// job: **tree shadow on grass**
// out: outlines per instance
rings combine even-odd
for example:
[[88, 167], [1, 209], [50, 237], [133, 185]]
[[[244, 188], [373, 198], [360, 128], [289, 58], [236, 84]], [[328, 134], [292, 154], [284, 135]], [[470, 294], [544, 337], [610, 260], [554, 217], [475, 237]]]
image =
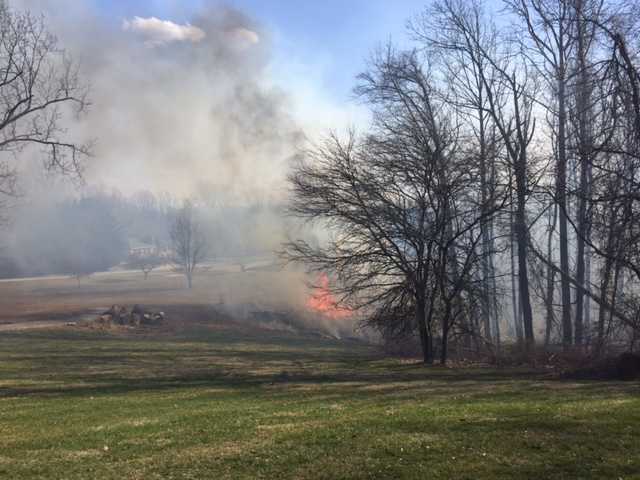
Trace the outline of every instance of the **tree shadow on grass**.
[[551, 377], [548, 373], [524, 368], [462, 368], [428, 367], [418, 362], [401, 364], [382, 355], [379, 350], [363, 345], [284, 334], [266, 335], [225, 332], [196, 334], [188, 331], [177, 338], [153, 335], [140, 337], [114, 335], [80, 331], [56, 332], [38, 331], [4, 335], [0, 340], [0, 354], [11, 364], [5, 369], [0, 360], [0, 376], [5, 386], [0, 387], [0, 397], [44, 396], [49, 397], [90, 396], [136, 392], [199, 389], [258, 390], [266, 395], [291, 395], [303, 391], [348, 398], [381, 396], [416, 395], [438, 396], [453, 395], [503, 396], [505, 401], [526, 395], [543, 395], [550, 390], [562, 390], [566, 396], [578, 391], [582, 394], [590, 394], [640, 391], [640, 383], [621, 384], [617, 382], [569, 381]]
[[[334, 362], [318, 368], [328, 358], [323, 355], [307, 353], [292, 361], [292, 357], [280, 353], [264, 352], [260, 355], [255, 352], [232, 351], [223, 358], [225, 365], [218, 359], [195, 355], [196, 361], [190, 361], [188, 356], [179, 356], [177, 362], [168, 357], [163, 361], [143, 359], [137, 366], [134, 359], [115, 356], [96, 357], [84, 356], [73, 357], [72, 362], [53, 362], [31, 370], [29, 377], [30, 383], [23, 386], [0, 387], [0, 397], [42, 396], [47, 397], [92, 396], [190, 389], [205, 389], [228, 390], [231, 394], [243, 390], [259, 391], [266, 396], [295, 396], [297, 392], [340, 397], [347, 399], [424, 395], [431, 398], [453, 395], [478, 398], [490, 397], [495, 401], [511, 401], [515, 399], [544, 400], [549, 391], [561, 390], [564, 397], [587, 395], [610, 395], [618, 393], [640, 393], [640, 383], [600, 382], [571, 382], [548, 378], [536, 372], [486, 369], [468, 369], [461, 371], [419, 366], [405, 367], [382, 367], [364, 361], [353, 367], [346, 363]], [[38, 378], [46, 381], [39, 385]], [[52, 372], [63, 372], [52, 376]], [[15, 380], [25, 380], [19, 376]]]

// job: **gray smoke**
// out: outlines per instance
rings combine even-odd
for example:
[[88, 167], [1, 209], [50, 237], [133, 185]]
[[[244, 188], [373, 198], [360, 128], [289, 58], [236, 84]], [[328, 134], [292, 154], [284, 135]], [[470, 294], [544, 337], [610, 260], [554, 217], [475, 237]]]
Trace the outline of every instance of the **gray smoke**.
[[90, 84], [92, 106], [87, 116], [71, 127], [71, 134], [80, 138], [96, 138], [95, 156], [87, 166], [86, 179], [88, 183], [102, 183], [128, 193], [144, 189], [169, 192], [178, 196], [191, 196], [211, 191], [231, 202], [276, 201], [282, 198], [284, 176], [288, 160], [303, 137], [288, 113], [289, 107], [286, 95], [269, 83], [269, 38], [257, 23], [239, 11], [212, 2], [186, 22], [150, 17], [106, 19], [83, 1], [22, 0], [12, 2], [13, 8], [27, 8], [34, 12], [42, 11], [61, 44], [80, 63], [83, 76]]
[[[281, 206], [286, 199], [286, 175], [290, 160], [306, 140], [290, 114], [294, 110], [288, 95], [271, 83], [270, 35], [244, 13], [212, 1], [189, 19], [134, 16], [119, 19], [107, 18], [93, 8], [90, 0], [13, 0], [13, 8], [44, 13], [47, 24], [71, 57], [80, 62], [82, 75], [90, 85], [91, 108], [85, 116], [69, 124], [69, 136], [80, 141], [95, 138], [94, 156], [86, 165], [84, 189], [76, 190], [59, 178], [44, 178], [34, 151], [25, 152], [20, 182], [24, 196], [11, 211], [11, 225], [0, 240], [0, 272], [3, 276], [100, 271], [118, 262], [130, 240], [167, 226], [148, 217], [127, 221], [129, 211], [138, 191], [151, 191], [159, 198], [194, 198], [206, 220], [215, 258], [260, 256], [278, 250], [291, 228], [298, 236], [300, 227], [283, 218]], [[303, 275], [278, 277], [292, 285], [279, 289], [280, 300], [304, 309]], [[153, 238], [162, 240], [162, 231], [155, 231]], [[120, 193], [130, 200], [121, 202]], [[332, 332], [338, 322], [331, 321]]]
[[[22, 246], [31, 226], [46, 216], [50, 205], [66, 201], [69, 196], [82, 196], [96, 187], [105, 191], [116, 190], [127, 197], [144, 190], [177, 198], [190, 197], [209, 207], [220, 237], [227, 238], [216, 253], [221, 255], [238, 253], [225, 251], [224, 245], [251, 244], [251, 251], [273, 251], [284, 238], [284, 224], [273, 208], [261, 208], [259, 215], [237, 215], [255, 204], [268, 207], [281, 204], [285, 196], [285, 177], [289, 160], [304, 138], [289, 114], [290, 106], [286, 93], [269, 83], [270, 51], [268, 33], [242, 12], [212, 2], [198, 11], [189, 20], [135, 16], [124, 18], [106, 18], [91, 6], [89, 0], [14, 0], [10, 6], [44, 15], [46, 23], [72, 58], [79, 62], [82, 76], [90, 86], [91, 106], [88, 113], [79, 119], [68, 118], [69, 136], [81, 142], [95, 138], [94, 157], [87, 162], [85, 174], [86, 187], [79, 189], [60, 178], [46, 178], [37, 157], [37, 149], [28, 150], [17, 160], [20, 168], [19, 186], [23, 196], [8, 209], [10, 227], [0, 240], [3, 251], [22, 265], [25, 255]], [[44, 264], [41, 269], [30, 266], [29, 271], [48, 271]]]

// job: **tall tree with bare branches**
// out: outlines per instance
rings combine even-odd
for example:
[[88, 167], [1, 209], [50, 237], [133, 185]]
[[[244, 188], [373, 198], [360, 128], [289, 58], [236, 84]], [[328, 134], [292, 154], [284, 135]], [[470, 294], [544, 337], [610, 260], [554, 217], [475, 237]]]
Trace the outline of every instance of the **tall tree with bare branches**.
[[[313, 246], [301, 240], [286, 245], [288, 259], [304, 262], [316, 269], [331, 272], [336, 278], [335, 293], [352, 307], [361, 310], [370, 324], [387, 333], [418, 331], [425, 363], [431, 363], [434, 358], [434, 338], [439, 331], [441, 340], [441, 361], [446, 361], [449, 333], [467, 311], [463, 306], [476, 292], [472, 271], [478, 268], [477, 246], [481, 238], [479, 225], [503, 205], [486, 208], [477, 202], [477, 174], [459, 148], [455, 115], [416, 52], [398, 52], [390, 47], [374, 56], [369, 70], [360, 76], [356, 93], [372, 107], [374, 122], [370, 133], [360, 137], [352, 133], [344, 140], [333, 134], [323, 144], [307, 153], [290, 177], [293, 193], [290, 209], [294, 215], [324, 224], [334, 234], [333, 239], [324, 246]], [[493, 198], [486, 201], [490, 206], [496, 203]]]
[[565, 348], [573, 343], [573, 329], [571, 309], [571, 289], [569, 279], [570, 262], [569, 251], [567, 191], [568, 153], [567, 143], [568, 130], [568, 103], [569, 59], [575, 52], [576, 26], [574, 9], [569, 1], [527, 0], [505, 0], [506, 5], [520, 22], [521, 29], [518, 36], [522, 52], [531, 66], [539, 70], [541, 78], [548, 79], [549, 102], [542, 103], [552, 119], [551, 123], [555, 142], [555, 184], [554, 201], [558, 204], [560, 265], [563, 274], [561, 278], [562, 336]]
[[[496, 55], [498, 36], [493, 24], [485, 21], [482, 4], [478, 1], [465, 2], [466, 6], [458, 1], [437, 1], [410, 22], [409, 28], [416, 40], [426, 45], [430, 56], [436, 60], [448, 87], [449, 103], [457, 110], [466, 149], [471, 153], [470, 158], [477, 165], [480, 178], [479, 203], [490, 209], [486, 199], [493, 197], [500, 181], [502, 145], [494, 122], [488, 111], [489, 105], [487, 90], [483, 78], [487, 78], [491, 89], [500, 90], [500, 85], [491, 74], [493, 70], [485, 52]], [[482, 256], [482, 312], [484, 333], [487, 339], [499, 343], [500, 333], [498, 313], [498, 299], [494, 261], [496, 251], [495, 226], [492, 219], [481, 224], [482, 236], [481, 244]], [[473, 17], [475, 21], [474, 28], [465, 33], [473, 39], [467, 43], [459, 29], [451, 28], [450, 15], [452, 11]], [[476, 61], [469, 61], [470, 55]]]
[[198, 268], [206, 257], [208, 250], [208, 242], [201, 224], [197, 216], [193, 203], [189, 201], [185, 201], [183, 205], [176, 213], [170, 231], [171, 246], [173, 253], [173, 262], [186, 277], [188, 289], [191, 289], [193, 285], [193, 277]]
[[513, 224], [518, 252], [518, 291], [523, 316], [524, 332], [527, 345], [534, 344], [533, 319], [529, 288], [528, 261], [528, 246], [529, 230], [527, 220], [527, 203], [530, 192], [530, 159], [529, 148], [535, 129], [533, 109], [536, 84], [525, 63], [512, 63], [513, 53], [507, 49], [498, 49], [493, 29], [484, 24], [489, 21], [483, 16], [480, 2], [464, 2], [460, 0], [444, 0], [435, 3], [430, 15], [435, 16], [439, 30], [448, 33], [444, 41], [431, 37], [425, 32], [424, 37], [437, 46], [461, 55], [466, 63], [473, 66], [473, 73], [480, 83], [484, 96], [483, 104], [477, 104], [481, 111], [488, 115], [498, 134], [505, 151], [510, 170], [514, 177], [507, 182], [513, 186], [516, 207]]

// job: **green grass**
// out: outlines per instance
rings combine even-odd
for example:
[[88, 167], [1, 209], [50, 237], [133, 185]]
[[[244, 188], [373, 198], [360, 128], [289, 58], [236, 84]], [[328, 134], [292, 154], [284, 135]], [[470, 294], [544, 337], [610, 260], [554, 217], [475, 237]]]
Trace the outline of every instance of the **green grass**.
[[521, 370], [425, 368], [416, 364], [381, 358], [375, 350], [357, 344], [265, 332], [248, 333], [203, 328], [170, 336], [166, 334], [132, 335], [66, 331], [26, 332], [0, 335], [0, 479], [134, 479], [351, 478], [480, 479], [507, 478], [556, 479], [592, 478], [597, 479], [640, 478], [640, 385], [636, 383], [559, 381]]

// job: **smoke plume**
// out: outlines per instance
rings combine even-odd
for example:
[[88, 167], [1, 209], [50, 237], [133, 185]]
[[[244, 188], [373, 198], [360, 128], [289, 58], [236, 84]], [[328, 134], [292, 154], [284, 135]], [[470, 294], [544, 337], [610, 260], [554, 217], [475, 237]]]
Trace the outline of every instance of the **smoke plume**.
[[228, 202], [279, 201], [283, 193], [283, 180], [289, 159], [302, 139], [302, 135], [289, 114], [290, 108], [288, 97], [270, 82], [268, 69], [270, 60], [268, 36], [256, 22], [238, 10], [212, 3], [194, 14], [188, 21], [139, 16], [108, 21], [87, 2], [24, 0], [11, 3], [14, 9], [27, 8], [36, 13], [43, 12], [52, 31], [58, 35], [62, 46], [80, 63], [82, 75], [91, 86], [91, 108], [88, 114], [71, 127], [71, 134], [83, 138], [96, 138], [95, 156], [87, 167], [86, 182], [113, 186], [126, 193], [144, 189], [169, 192], [177, 196], [192, 196], [204, 191], [214, 191]]

